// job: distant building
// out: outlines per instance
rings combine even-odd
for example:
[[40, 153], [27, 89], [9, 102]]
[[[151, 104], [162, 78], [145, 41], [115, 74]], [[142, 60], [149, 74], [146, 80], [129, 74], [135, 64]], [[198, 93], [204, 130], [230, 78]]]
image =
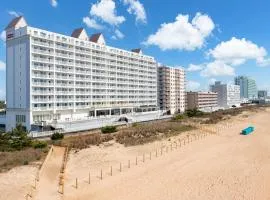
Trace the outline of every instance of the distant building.
[[159, 66], [158, 69], [158, 76], [159, 102], [160, 110], [165, 111], [168, 113], [173, 114], [183, 112], [185, 111], [185, 73], [184, 69], [180, 68], [174, 68], [166, 66]]
[[217, 102], [218, 106], [226, 108], [234, 106], [239, 106], [240, 104], [240, 87], [239, 85], [225, 84], [221, 84], [220, 80], [214, 83], [216, 84], [210, 86], [210, 90], [213, 92], [216, 92], [218, 95], [218, 100]]
[[200, 110], [209, 109], [211, 109], [217, 107], [218, 98], [218, 94], [215, 92], [188, 92], [186, 93], [187, 97], [187, 101], [186, 106], [187, 104], [187, 109], [194, 109], [196, 108]]
[[240, 98], [243, 99], [256, 99], [258, 95], [257, 92], [257, 87], [256, 82], [255, 80], [250, 78], [246, 76], [237, 76], [239, 77], [235, 77], [235, 85], [239, 85], [240, 87]]
[[268, 94], [267, 95], [267, 91], [265, 90], [259, 90], [258, 93], [258, 98], [261, 99], [266, 99]]

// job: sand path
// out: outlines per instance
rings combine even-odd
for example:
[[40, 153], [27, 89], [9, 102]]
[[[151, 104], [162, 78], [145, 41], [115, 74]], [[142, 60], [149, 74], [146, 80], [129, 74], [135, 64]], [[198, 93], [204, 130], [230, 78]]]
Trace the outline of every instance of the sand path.
[[40, 175], [40, 181], [38, 182], [37, 189], [36, 193], [34, 195], [34, 199], [39, 200], [59, 199], [58, 188], [58, 184], [60, 171], [64, 154], [65, 150], [66, 149], [62, 147], [58, 147], [54, 146], [51, 154], [48, 160], [45, 164], [44, 168], [41, 174]]
[[[184, 147], [157, 158], [141, 163], [136, 167], [133, 163], [130, 170], [125, 166], [120, 174], [119, 170], [113, 177], [108, 176], [109, 169], [104, 172], [105, 176], [103, 180], [96, 181], [89, 185], [87, 183], [87, 175], [90, 167], [85, 164], [85, 159], [78, 154], [70, 157], [68, 168], [68, 175], [65, 195], [63, 199], [70, 200], [86, 200], [90, 199], [97, 200], [105, 200], [109, 199], [120, 200], [174, 200], [185, 199], [200, 200], [204, 199], [219, 200], [227, 199], [240, 200], [244, 199], [251, 200], [270, 200], [270, 126], [269, 122], [270, 116], [270, 112], [262, 112], [250, 118], [238, 120], [237, 117], [231, 122], [235, 127], [228, 129], [223, 129], [219, 135], [215, 136], [210, 136], [202, 140], [195, 141]], [[114, 159], [128, 159], [133, 155], [129, 153], [130, 149], [118, 146], [117, 148], [110, 147], [105, 155], [106, 149], [90, 149], [89, 156], [93, 155], [92, 151], [103, 152], [103, 158], [99, 158], [102, 166], [106, 162], [106, 154], [113, 154]], [[240, 130], [251, 123], [257, 128], [253, 135], [243, 136], [239, 134]], [[79, 174], [84, 174], [77, 190], [72, 186], [74, 179]], [[77, 166], [77, 172], [73, 169]], [[146, 148], [144, 146], [135, 148]], [[81, 156], [85, 156], [83, 151]]]

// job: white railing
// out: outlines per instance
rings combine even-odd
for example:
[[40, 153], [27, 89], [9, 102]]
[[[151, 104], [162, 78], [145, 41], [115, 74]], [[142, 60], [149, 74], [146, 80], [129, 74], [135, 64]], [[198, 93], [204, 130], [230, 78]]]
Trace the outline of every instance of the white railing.
[[59, 133], [63, 133], [63, 131], [61, 130], [57, 130], [53, 131], [44, 131], [40, 132], [36, 131], [31, 131], [29, 134], [29, 136], [35, 138], [44, 137], [48, 137], [52, 135], [57, 132]]

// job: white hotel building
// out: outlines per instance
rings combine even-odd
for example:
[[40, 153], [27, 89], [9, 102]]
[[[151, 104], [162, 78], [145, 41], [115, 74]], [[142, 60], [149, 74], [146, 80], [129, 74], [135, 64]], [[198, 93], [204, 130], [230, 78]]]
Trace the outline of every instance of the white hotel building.
[[210, 90], [213, 92], [217, 93], [217, 105], [226, 109], [226, 108], [230, 108], [236, 106], [240, 106], [241, 101], [240, 100], [240, 87], [239, 85], [227, 84], [223, 84], [219, 81], [216, 81], [214, 85], [210, 85]]
[[106, 115], [124, 115], [139, 112], [157, 111], [157, 64], [153, 57], [143, 55], [139, 49], [128, 51], [107, 46], [101, 33], [93, 35], [89, 38], [84, 29], [77, 29], [69, 36], [51, 32], [28, 26], [23, 17], [18, 17], [11, 21], [6, 30], [6, 95], [7, 101], [6, 124], [6, 130], [10, 130], [20, 123], [24, 125], [28, 130], [45, 125], [56, 124], [60, 122], [81, 120], [94, 118]]

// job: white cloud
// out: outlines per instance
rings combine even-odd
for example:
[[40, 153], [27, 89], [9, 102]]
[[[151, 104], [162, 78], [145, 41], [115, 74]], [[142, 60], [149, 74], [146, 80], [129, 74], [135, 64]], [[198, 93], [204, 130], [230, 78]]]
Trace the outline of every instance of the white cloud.
[[6, 41], [6, 32], [4, 31], [2, 31], [0, 35], [0, 39], [4, 42]]
[[211, 85], [216, 84], [214, 83], [218, 80], [214, 78], [212, 78], [208, 80], [209, 85]]
[[124, 4], [129, 6], [127, 10], [130, 14], [134, 14], [136, 17], [136, 22], [138, 22], [147, 23], [147, 19], [145, 9], [142, 3], [138, 0], [124, 0]]
[[201, 85], [199, 82], [193, 81], [188, 81], [187, 83], [186, 90], [189, 91], [194, 91], [199, 89]]
[[190, 23], [188, 15], [183, 15], [179, 14], [174, 22], [170, 23], [165, 23], [161, 25], [161, 26], [155, 34], [150, 35], [144, 44], [149, 45], [155, 45], [164, 50], [170, 50], [174, 49], [192, 51], [196, 49], [202, 48], [205, 43], [206, 38], [210, 36], [215, 27], [215, 25], [211, 18], [207, 15], [201, 14], [202, 13], [197, 13]]
[[57, 0], [50, 0], [51, 6], [56, 7], [58, 6], [58, 4]]
[[8, 11], [8, 14], [14, 17], [19, 17], [20, 15], [21, 14], [13, 10], [10, 11]]
[[203, 69], [205, 67], [202, 65], [198, 65], [190, 64], [187, 70], [187, 71], [192, 72], [199, 71]]
[[267, 53], [267, 52], [264, 47], [260, 47], [254, 43], [244, 38], [240, 39], [234, 37], [230, 40], [225, 42], [222, 42], [208, 52], [208, 55], [212, 56], [214, 59], [222, 61], [225, 63], [235, 66], [241, 65], [245, 63], [246, 61], [250, 60], [254, 60], [260, 65], [267, 65], [270, 63], [270, 59], [266, 59]]
[[117, 26], [125, 21], [125, 17], [123, 16], [117, 16], [116, 10], [116, 6], [114, 1], [112, 0], [101, 0], [95, 4], [93, 4], [90, 10], [90, 15], [93, 16], [94, 16], [107, 23], [111, 25]]
[[6, 68], [6, 64], [2, 61], [0, 59], [0, 71], [4, 71]]
[[259, 65], [263, 67], [268, 66], [270, 66], [270, 58], [265, 58], [257, 63], [259, 64]]
[[270, 66], [270, 58], [267, 57], [267, 52], [264, 47], [261, 47], [254, 43], [244, 38], [240, 39], [233, 37], [231, 40], [222, 42], [215, 47], [215, 48], [208, 51], [207, 54], [214, 61], [208, 62], [210, 63], [202, 64], [206, 67], [201, 71], [201, 76], [205, 77], [228, 76], [235, 76], [235, 67], [243, 64], [250, 60], [255, 60], [259, 66]]
[[120, 30], [116, 29], [115, 31], [115, 35], [111, 36], [113, 37], [111, 38], [116, 40], [119, 39], [123, 39], [125, 36]]
[[235, 74], [235, 69], [231, 66], [221, 61], [216, 60], [207, 64], [206, 63], [206, 68], [201, 71], [201, 76], [205, 77], [209, 77], [226, 76], [234, 76]]
[[84, 16], [83, 21], [87, 26], [89, 28], [93, 28], [99, 30], [103, 29], [104, 27], [96, 22], [96, 20], [92, 19], [88, 18], [90, 17], [85, 17]]

